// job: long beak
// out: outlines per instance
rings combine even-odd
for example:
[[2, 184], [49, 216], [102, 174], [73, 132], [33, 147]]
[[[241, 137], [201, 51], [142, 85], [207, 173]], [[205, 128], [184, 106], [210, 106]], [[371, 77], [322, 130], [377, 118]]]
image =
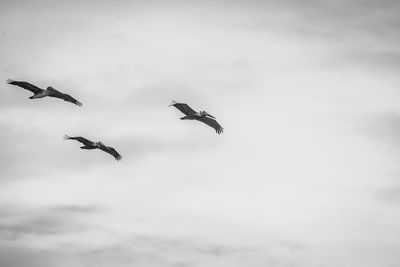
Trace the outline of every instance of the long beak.
[[215, 119], [217, 118], [209, 114], [206, 115], [214, 119]]

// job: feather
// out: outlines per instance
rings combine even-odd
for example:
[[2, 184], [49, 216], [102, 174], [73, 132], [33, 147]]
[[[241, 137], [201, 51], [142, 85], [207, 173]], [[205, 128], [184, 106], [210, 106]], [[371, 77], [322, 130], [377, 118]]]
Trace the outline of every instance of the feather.
[[202, 122], [215, 129], [215, 130], [217, 134], [221, 134], [223, 131], [223, 127], [216, 121], [214, 116], [211, 115], [204, 111], [202, 111], [198, 113], [191, 108], [187, 104], [183, 103], [179, 103], [173, 100], [169, 106], [173, 106], [177, 108], [179, 110], [187, 116], [181, 118], [181, 119], [186, 120], [186, 119], [193, 120], [197, 120]]
[[85, 145], [89, 145], [94, 143], [93, 142], [85, 138], [78, 136], [80, 137], [71, 137], [67, 135], [65, 135], [64, 138], [66, 140], [75, 140]]
[[[8, 78], [7, 83], [21, 87], [34, 93], [34, 96], [30, 97], [31, 99], [40, 98], [47, 96], [63, 99], [63, 100], [74, 104], [78, 106], [82, 106], [82, 103], [77, 100], [71, 96], [60, 92], [51, 87], [48, 87], [47, 90], [42, 89], [35, 86], [27, 82], [21, 81], [14, 81]], [[41, 94], [41, 93], [45, 93], [46, 94]]]
[[100, 146], [98, 148], [103, 151], [111, 155], [117, 160], [118, 160], [118, 161], [122, 159], [122, 156], [112, 147], [105, 146], [104, 144], [100, 144]]
[[9, 79], [7, 81], [8, 84], [12, 84], [13, 85], [18, 86], [32, 92], [32, 93], [37, 94], [43, 92], [44, 90], [34, 85], [27, 82], [21, 81], [16, 81]]
[[75, 140], [80, 142], [85, 145], [84, 146], [80, 148], [85, 149], [95, 149], [97, 148], [113, 156], [118, 161], [122, 159], [122, 157], [114, 148], [106, 146], [103, 143], [99, 142], [95, 143], [85, 138], [78, 136], [80, 137], [71, 137], [65, 134], [64, 139], [69, 140]]
[[172, 106], [173, 106], [179, 110], [186, 115], [192, 115], [196, 113], [196, 111], [195, 111], [188, 105], [184, 103], [178, 103], [174, 101], [171, 101], [173, 102], [169, 105]]
[[63, 99], [65, 101], [75, 104], [79, 106], [82, 106], [82, 103], [78, 101], [74, 98], [71, 96], [67, 94], [62, 93], [52, 88], [50, 88], [46, 89], [50, 92], [49, 96], [52, 97]]
[[214, 119], [204, 116], [200, 117], [195, 117], [195, 119], [202, 122], [215, 129], [215, 130], [217, 134], [221, 134], [223, 131], [223, 127]]

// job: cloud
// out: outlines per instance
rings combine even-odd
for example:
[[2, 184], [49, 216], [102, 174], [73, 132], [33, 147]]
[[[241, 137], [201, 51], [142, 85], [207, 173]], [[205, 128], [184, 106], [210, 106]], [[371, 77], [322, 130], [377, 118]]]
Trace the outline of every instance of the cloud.
[[48, 251], [42, 251], [23, 247], [9, 244], [0, 244], [0, 266], [15, 267], [27, 266], [34, 267], [50, 267], [55, 266], [53, 260], [54, 262], [57, 258], [60, 260], [59, 255], [56, 253]]
[[[367, 144], [354, 129], [353, 114], [363, 114], [377, 106], [387, 109], [397, 99], [397, 84], [365, 75], [353, 76], [361, 69], [393, 70], [398, 68], [398, 1], [257, 0], [253, 1], [175, 1], [162, 3], [155, 1], [125, 1], [95, 4], [91, 2], [7, 1], [0, 3], [0, 24], [4, 26], [5, 35], [1, 36], [3, 67], [0, 79], [25, 79], [41, 86], [51, 85], [72, 94], [85, 104], [81, 109], [55, 99], [28, 100], [28, 92], [3, 84], [0, 94], [0, 174], [5, 202], [47, 206], [34, 209], [0, 209], [0, 266], [74, 267], [93, 266], [231, 266], [368, 266], [359, 262], [361, 258], [370, 264], [389, 258], [379, 250], [385, 248], [388, 254], [399, 255], [392, 250], [397, 244], [384, 246], [379, 242], [394, 232], [382, 222], [383, 230], [371, 236], [371, 218], [381, 218], [363, 197], [365, 185], [382, 183], [381, 175], [399, 160], [383, 159], [368, 147], [370, 140], [394, 154], [398, 152], [398, 111], [370, 117], [363, 121], [363, 131], [369, 138]], [[198, 122], [180, 121], [180, 111], [167, 107], [170, 100], [186, 102], [196, 109], [204, 109], [217, 116], [227, 131], [219, 137], [211, 128]], [[75, 141], [62, 141], [63, 134], [78, 135], [115, 147], [125, 158], [118, 163], [102, 151], [82, 151]], [[268, 232], [280, 236], [297, 236], [305, 242], [269, 240]], [[109, 213], [96, 215], [99, 207], [106, 206]], [[77, 206], [49, 206], [56, 203], [76, 203]], [[222, 227], [204, 226], [217, 221]], [[387, 196], [397, 194], [397, 190], [382, 193]], [[375, 85], [382, 85], [386, 90], [378, 92]], [[309, 250], [309, 243], [314, 243], [317, 251]], [[83, 203], [95, 203], [95, 206], [78, 206]], [[362, 252], [353, 256], [355, 246]], [[173, 236], [177, 232], [188, 237]]]
[[146, 235], [126, 234], [122, 237], [117, 235], [108, 244], [100, 245], [81, 245], [77, 243], [60, 243], [50, 248], [43, 248], [39, 249], [26, 244], [5, 242], [0, 240], [0, 265], [9, 267], [32, 266], [48, 266], [57, 267], [72, 266], [76, 267], [91, 266], [105, 266], [125, 267], [134, 265], [142, 267], [153, 266], [169, 266], [173, 267], [184, 266], [229, 266], [262, 266], [266, 265], [279, 267], [296, 266], [303, 266], [298, 255], [294, 255], [290, 247], [282, 243], [272, 243], [266, 246], [252, 245], [229, 245], [222, 241], [209, 242], [195, 238], [170, 237], [153, 235]]
[[64, 205], [66, 206], [59, 206], [51, 208], [51, 212], [59, 213], [74, 214], [87, 214], [96, 213], [102, 210], [99, 207], [91, 206], [70, 205]]
[[319, 58], [308, 58], [309, 61], [318, 60], [319, 68], [328, 69], [335, 67], [350, 67], [370, 71], [392, 70], [397, 72], [399, 68], [399, 57], [400, 51], [398, 47], [400, 36], [398, 29], [400, 25], [400, 20], [397, 14], [400, 12], [400, 2], [391, 0], [383, 1], [366, 0], [338, 1], [300, 1], [288, 0], [284, 1], [263, 1], [253, 5], [243, 6], [244, 12], [253, 12], [253, 17], [243, 20], [240, 26], [252, 31], [258, 31], [271, 36], [278, 35], [278, 39], [288, 45], [292, 42], [298, 46], [305, 45], [300, 49], [313, 51], [319, 54]]
[[133, 264], [136, 266], [234, 266], [244, 266], [248, 264], [252, 266], [264, 266], [269, 263], [272, 266], [302, 266], [295, 264], [297, 256], [293, 256], [290, 252], [279, 251], [283, 246], [277, 244], [270, 247], [256, 247], [236, 245], [214, 244], [194, 239], [156, 236], [146, 235], [132, 235], [114, 245], [104, 246], [79, 252], [81, 260], [89, 265], [104, 266], [130, 266]]
[[400, 67], [400, 50], [394, 51], [391, 49], [386, 49], [382, 48], [378, 49], [370, 49], [366, 48], [362, 49], [356, 48], [350, 49], [345, 49], [339, 53], [335, 53], [331, 59], [330, 64], [334, 63], [338, 66], [356, 69], [360, 70], [361, 69], [371, 71], [386, 71], [387, 74], [392, 74], [398, 71]]
[[74, 232], [78, 231], [83, 230], [83, 226], [78, 223], [70, 222], [66, 221], [62, 218], [58, 218], [51, 215], [48, 216], [40, 215], [39, 216], [25, 219], [19, 223], [9, 224], [0, 223], [0, 235], [2, 239], [8, 239], [13, 240], [17, 239], [22, 238], [27, 235], [36, 235], [40, 236], [45, 235], [55, 235]]
[[[50, 129], [41, 125], [37, 125], [33, 119], [24, 119], [25, 123], [18, 123], [23, 116], [17, 116], [14, 122], [8, 121], [0, 125], [0, 144], [4, 152], [0, 157], [1, 177], [0, 182], [12, 181], [16, 179], [21, 179], [54, 174], [55, 172], [66, 171], [75, 165], [86, 168], [96, 163], [91, 161], [82, 162], [70, 160], [71, 155], [65, 152], [61, 153], [54, 152], [63, 148], [62, 143], [62, 136], [54, 136], [54, 132]], [[49, 164], [48, 163], [50, 159], [58, 159]], [[46, 120], [41, 120], [41, 124], [46, 125]]]
[[60, 206], [48, 208], [39, 208], [31, 210], [24, 209], [8, 206], [4, 206], [0, 209], [0, 213], [3, 219], [0, 223], [0, 239], [5, 240], [18, 240], [27, 236], [36, 236], [59, 235], [84, 231], [86, 227], [84, 223], [79, 222], [78, 217], [83, 215], [85, 216], [96, 213], [100, 210], [96, 207], [88, 206], [69, 205], [67, 206]]
[[387, 202], [392, 203], [400, 204], [400, 184], [397, 183], [385, 189], [382, 189], [376, 192], [376, 198], [379, 200]]
[[388, 151], [397, 152], [400, 147], [400, 115], [396, 112], [390, 111], [386, 111], [388, 112], [383, 112], [377, 115], [372, 116], [367, 119], [367, 123], [363, 128], [363, 130], [366, 134], [383, 147]]

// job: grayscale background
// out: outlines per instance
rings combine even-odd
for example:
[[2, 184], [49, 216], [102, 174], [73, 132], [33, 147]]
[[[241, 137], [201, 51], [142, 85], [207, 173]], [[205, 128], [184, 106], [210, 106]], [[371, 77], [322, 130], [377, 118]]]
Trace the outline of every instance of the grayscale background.
[[[286, 0], [192, 1], [35, 1], [1, 0], [0, 5], [0, 254], [0, 267], [145, 267], [149, 266], [178, 267], [400, 267], [400, 75], [400, 2], [396, 0]], [[5, 83], [8, 78], [30, 82], [43, 88], [50, 86], [75, 97], [84, 104], [81, 108], [54, 98], [29, 100], [30, 92]], [[221, 135], [202, 123], [178, 120], [183, 114], [168, 105], [171, 100], [189, 103], [195, 110], [205, 110], [216, 117], [226, 131]], [[81, 151], [77, 142], [61, 140], [64, 134], [80, 136], [115, 147], [124, 157], [120, 163], [102, 151]]]

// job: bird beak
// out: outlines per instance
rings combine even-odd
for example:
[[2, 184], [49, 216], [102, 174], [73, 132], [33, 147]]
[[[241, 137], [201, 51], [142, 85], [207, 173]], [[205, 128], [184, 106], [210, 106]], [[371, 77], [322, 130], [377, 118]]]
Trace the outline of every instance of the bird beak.
[[206, 114], [207, 116], [212, 118], [215, 119], [217, 119], [215, 117], [207, 113]]

